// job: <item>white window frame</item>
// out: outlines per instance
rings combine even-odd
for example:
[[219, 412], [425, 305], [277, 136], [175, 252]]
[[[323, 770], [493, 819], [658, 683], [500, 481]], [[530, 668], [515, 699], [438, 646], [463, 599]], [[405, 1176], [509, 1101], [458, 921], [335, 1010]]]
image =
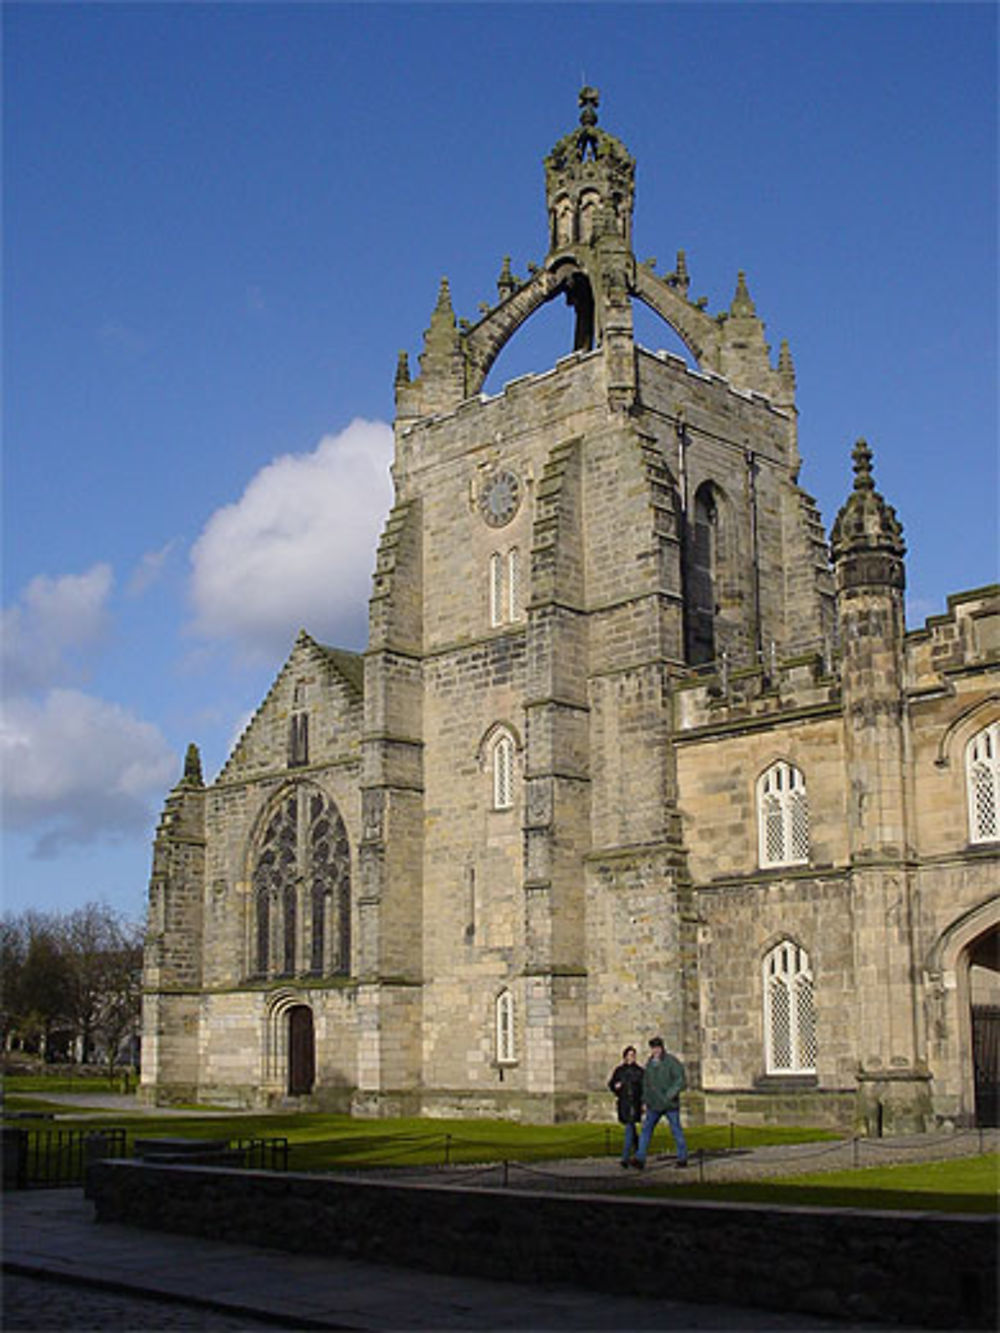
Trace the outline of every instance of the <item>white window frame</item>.
[[808, 953], [791, 939], [784, 939], [765, 955], [762, 966], [765, 1070], [768, 1075], [815, 1075], [817, 1066], [817, 1027], [813, 977]]
[[973, 843], [995, 842], [1000, 839], [1000, 719], [977, 732], [966, 745], [965, 762], [969, 831], [969, 840]]
[[507, 730], [500, 730], [494, 738], [491, 753], [491, 759], [493, 790], [493, 809], [499, 811], [513, 808], [514, 768], [515, 748], [513, 738]]
[[810, 839], [808, 795], [804, 776], [798, 768], [782, 759], [772, 764], [759, 778], [757, 784], [757, 799], [759, 864], [761, 868], [809, 864]]
[[494, 1008], [495, 1046], [497, 1063], [507, 1065], [516, 1063], [517, 1059], [515, 1033], [515, 1009], [513, 993], [508, 989], [503, 989], [496, 998]]

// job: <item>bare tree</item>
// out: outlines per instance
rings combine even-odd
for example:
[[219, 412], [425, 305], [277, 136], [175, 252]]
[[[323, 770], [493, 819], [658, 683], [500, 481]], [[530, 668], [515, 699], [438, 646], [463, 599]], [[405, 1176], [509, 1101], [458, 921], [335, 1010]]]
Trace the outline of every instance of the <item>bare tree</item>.
[[89, 903], [67, 914], [24, 913], [0, 920], [0, 959], [4, 972], [2, 1005], [5, 1043], [11, 1033], [38, 1045], [42, 1054], [51, 1054], [53, 1033], [58, 1030], [70, 1033], [80, 1061], [89, 1063], [101, 1045], [112, 1070], [124, 1039], [138, 1027], [142, 955], [142, 928], [103, 904]]

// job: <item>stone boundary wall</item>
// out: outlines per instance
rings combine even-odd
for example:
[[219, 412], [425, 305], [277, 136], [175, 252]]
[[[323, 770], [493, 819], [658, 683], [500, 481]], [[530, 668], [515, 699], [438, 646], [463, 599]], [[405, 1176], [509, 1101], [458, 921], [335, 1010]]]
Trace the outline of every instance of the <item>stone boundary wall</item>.
[[342, 1175], [281, 1174], [206, 1167], [156, 1166], [118, 1159], [94, 1163], [88, 1171], [87, 1194], [96, 1204], [97, 1220], [284, 1249], [295, 1253], [330, 1254], [433, 1271], [526, 1282], [562, 1282], [609, 1292], [758, 1307], [946, 1329], [994, 1328], [997, 1320], [997, 1227], [996, 1218], [712, 1203], [587, 1194], [561, 1194], [360, 1180]]

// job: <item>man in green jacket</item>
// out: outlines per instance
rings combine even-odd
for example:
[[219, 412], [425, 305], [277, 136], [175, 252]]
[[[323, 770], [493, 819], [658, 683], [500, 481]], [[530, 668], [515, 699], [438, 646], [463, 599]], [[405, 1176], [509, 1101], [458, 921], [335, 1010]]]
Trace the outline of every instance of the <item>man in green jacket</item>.
[[639, 1169], [644, 1167], [654, 1129], [661, 1118], [666, 1116], [677, 1151], [676, 1168], [687, 1167], [688, 1150], [680, 1119], [679, 1093], [686, 1087], [686, 1076], [682, 1063], [666, 1052], [662, 1038], [654, 1037], [649, 1043], [651, 1055], [643, 1073], [643, 1101], [646, 1109], [639, 1144], [633, 1165]]

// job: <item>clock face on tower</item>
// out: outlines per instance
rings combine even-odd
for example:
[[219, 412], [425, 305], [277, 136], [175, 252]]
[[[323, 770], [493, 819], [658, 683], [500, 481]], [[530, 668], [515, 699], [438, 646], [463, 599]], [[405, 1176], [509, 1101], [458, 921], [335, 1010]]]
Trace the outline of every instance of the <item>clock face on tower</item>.
[[485, 520], [490, 526], [499, 527], [509, 522], [517, 511], [520, 501], [520, 482], [514, 473], [508, 470], [500, 470], [492, 475], [485, 483], [480, 493], [479, 502], [480, 510]]

